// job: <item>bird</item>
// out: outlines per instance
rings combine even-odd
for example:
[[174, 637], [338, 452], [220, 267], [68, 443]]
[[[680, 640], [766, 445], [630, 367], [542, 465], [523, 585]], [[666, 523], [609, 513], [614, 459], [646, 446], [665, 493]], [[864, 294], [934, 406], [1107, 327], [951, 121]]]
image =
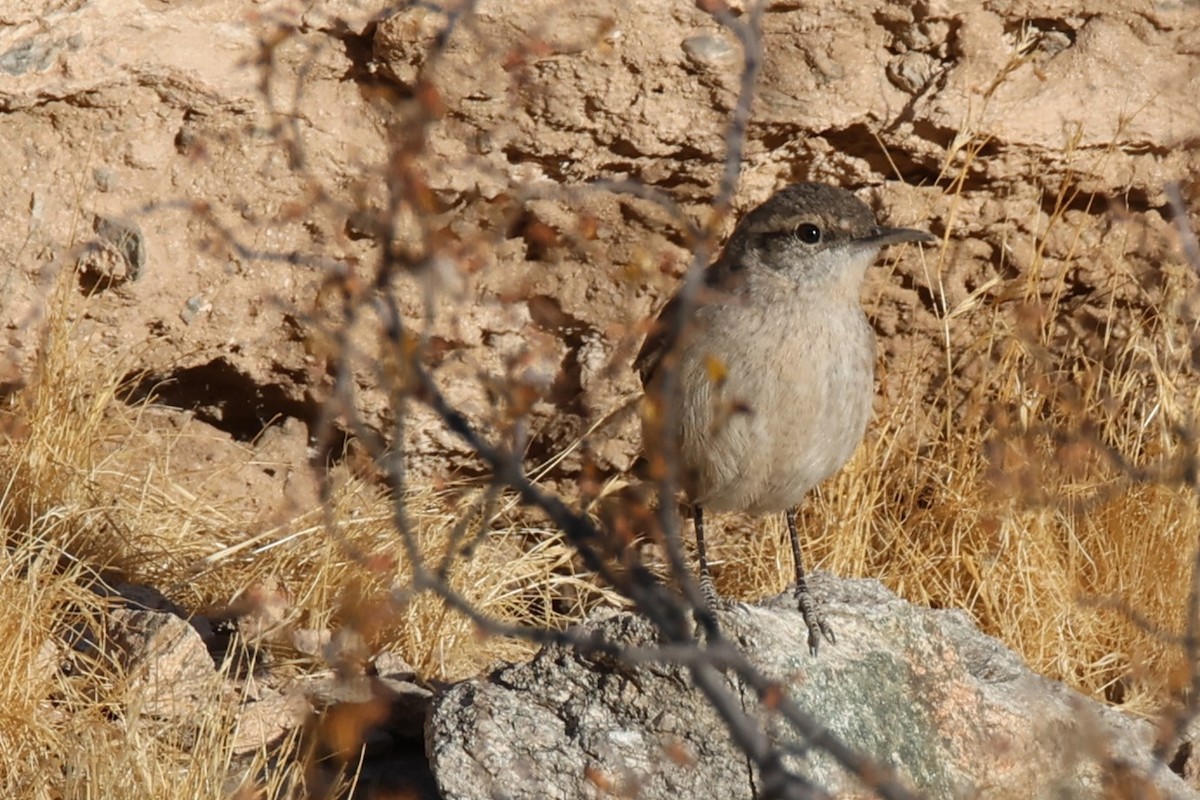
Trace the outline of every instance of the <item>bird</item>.
[[[680, 481], [694, 520], [701, 589], [711, 609], [719, 602], [709, 570], [704, 539], [704, 511], [784, 514], [794, 559], [796, 601], [807, 628], [810, 653], [817, 655], [821, 637], [834, 645], [837, 639], [806, 583], [796, 522], [798, 508], [809, 491], [843, 467], [864, 438], [873, 403], [876, 342], [859, 297], [866, 273], [884, 246], [908, 242], [931, 243], [937, 239], [926, 231], [880, 225], [871, 209], [851, 192], [830, 184], [807, 182], [787, 185], [741, 217], [718, 258], [706, 268], [697, 300], [687, 310], [679, 293], [670, 299], [659, 314], [635, 360], [648, 403], [643, 412], [643, 450], [655, 448], [676, 459]], [[662, 383], [668, 370], [675, 376], [673, 388]]]

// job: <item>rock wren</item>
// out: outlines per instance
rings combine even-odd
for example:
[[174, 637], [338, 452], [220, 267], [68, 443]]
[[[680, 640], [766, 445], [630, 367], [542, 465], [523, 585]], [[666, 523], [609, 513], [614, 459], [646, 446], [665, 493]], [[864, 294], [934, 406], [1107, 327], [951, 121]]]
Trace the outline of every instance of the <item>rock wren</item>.
[[[875, 338], [861, 306], [860, 293], [866, 271], [886, 244], [936, 241], [925, 231], [879, 226], [871, 210], [850, 192], [816, 182], [788, 185], [741, 218], [720, 257], [705, 272], [703, 289], [687, 320], [678, 319], [679, 297], [666, 304], [635, 362], [650, 402], [644, 421], [644, 448], [672, 448], [695, 522], [701, 586], [710, 603], [717, 602], [704, 547], [703, 509], [761, 514], [784, 511], [794, 557], [797, 602], [809, 631], [809, 648], [815, 656], [821, 634], [833, 644], [835, 637], [806, 585], [796, 525], [797, 507], [809, 490], [844, 466], [864, 436], [874, 395]], [[665, 397], [658, 380], [667, 363], [675, 371], [677, 388]], [[658, 423], [667, 407], [678, 429], [665, 435]]]

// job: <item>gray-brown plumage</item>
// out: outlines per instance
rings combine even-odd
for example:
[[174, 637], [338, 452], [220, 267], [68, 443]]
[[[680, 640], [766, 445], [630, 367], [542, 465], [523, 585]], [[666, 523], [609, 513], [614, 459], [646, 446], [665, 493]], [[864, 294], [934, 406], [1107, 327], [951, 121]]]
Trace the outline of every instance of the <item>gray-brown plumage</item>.
[[[796, 509], [808, 491], [844, 465], [863, 438], [872, 405], [875, 338], [862, 309], [859, 296], [865, 273], [885, 244], [935, 241], [923, 231], [878, 226], [871, 209], [849, 192], [824, 184], [800, 183], [783, 188], [740, 220], [720, 257], [707, 269], [700, 298], [682, 327], [677, 323], [679, 297], [669, 301], [635, 361], [649, 398], [669, 405], [678, 429], [669, 437], [656, 430], [663, 413], [646, 414], [645, 447], [674, 446], [682, 484], [693, 509], [700, 560], [701, 584], [711, 601], [716, 601], [704, 548], [703, 509], [763, 514], [785, 511], [795, 559], [797, 600], [809, 630], [810, 649], [816, 654], [819, 632], [833, 643], [834, 637], [806, 587], [795, 520]], [[656, 381], [664, 363], [671, 363], [679, 384], [670, 397], [662, 397]]]

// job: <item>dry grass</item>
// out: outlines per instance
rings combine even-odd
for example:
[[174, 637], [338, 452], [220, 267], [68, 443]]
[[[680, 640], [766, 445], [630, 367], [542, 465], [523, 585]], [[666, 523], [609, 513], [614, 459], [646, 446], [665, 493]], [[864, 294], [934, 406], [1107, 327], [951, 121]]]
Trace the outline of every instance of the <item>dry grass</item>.
[[[1197, 442], [1173, 426], [1190, 418], [1196, 403], [1186, 364], [1191, 351], [1174, 315], [1188, 296], [1189, 277], [1168, 274], [1170, 307], [1128, 329], [1121, 341], [1064, 343], [1055, 321], [1061, 313], [1056, 294], [1047, 301], [1033, 276], [989, 288], [1008, 305], [980, 303], [947, 315], [947, 326], [968, 314], [991, 314], [987, 335], [966, 352], [947, 353], [951, 377], [979, 358], [987, 362], [986, 378], [967, 391], [952, 379], [930, 408], [917, 383], [902, 389], [850, 466], [817, 493], [806, 512], [809, 560], [838, 574], [878, 577], [906, 598], [930, 606], [962, 608], [1023, 655], [1036, 670], [1134, 710], [1151, 713], [1178, 688], [1181, 653], [1099, 599], [1124, 604], [1167, 631], [1179, 631], [1200, 514], [1194, 495], [1177, 485], [1172, 460]], [[366, 653], [394, 650], [429, 678], [460, 679], [495, 659], [528, 656], [528, 645], [480, 636], [473, 625], [429, 595], [405, 591], [411, 571], [385, 492], [347, 471], [336, 473], [331, 505], [267, 523], [248, 515], [238, 498], [197, 490], [172, 455], [189, 437], [213, 435], [186, 428], [166, 439], [149, 424], [149, 408], [122, 403], [119, 365], [95, 363], [67, 322], [72, 301], [66, 291], [58, 298], [35, 378], [3, 411], [0, 473], [8, 476], [0, 507], [8, 547], [0, 565], [0, 650], [8, 667], [0, 683], [0, 787], [13, 797], [76, 797], [104, 785], [108, 796], [227, 796], [232, 701], [221, 701], [186, 734], [192, 744], [184, 748], [132, 711], [115, 666], [83, 657], [69, 676], [56, 669], [66, 630], [99, 629], [105, 601], [89, 589], [99, 572], [154, 586], [189, 609], [216, 610], [276, 592], [285, 599], [274, 646], [287, 651], [287, 631], [354, 628]], [[485, 614], [554, 627], [613, 597], [592, 585], [557, 532], [539, 529], [504, 499], [470, 558], [455, 557], [450, 582]], [[733, 521], [728, 535], [712, 544], [724, 592], [751, 598], [782, 590], [791, 572], [790, 556], [780, 521]], [[404, 499], [419, 551], [437, 561], [460, 529], [472, 537], [480, 524], [477, 497], [463, 487], [416, 487]], [[301, 742], [296, 735], [253, 756], [246, 767], [260, 797], [292, 796], [302, 779]], [[1160, 480], [1133, 480], [1127, 467], [1164, 465]], [[1114, 464], [1107, 447], [1129, 463]]]

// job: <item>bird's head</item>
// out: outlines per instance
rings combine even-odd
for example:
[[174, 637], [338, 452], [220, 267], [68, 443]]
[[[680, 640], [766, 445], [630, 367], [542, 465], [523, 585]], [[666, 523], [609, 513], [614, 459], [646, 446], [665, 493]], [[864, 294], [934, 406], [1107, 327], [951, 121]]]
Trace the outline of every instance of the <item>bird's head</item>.
[[884, 246], [904, 242], [935, 242], [935, 237], [928, 233], [913, 229], [880, 226], [868, 206], [848, 191], [821, 183], [797, 183], [781, 189], [760, 205], [743, 216], [726, 246], [722, 259], [731, 277], [740, 272], [782, 276], [802, 287], [842, 287], [856, 296], [866, 270]]

